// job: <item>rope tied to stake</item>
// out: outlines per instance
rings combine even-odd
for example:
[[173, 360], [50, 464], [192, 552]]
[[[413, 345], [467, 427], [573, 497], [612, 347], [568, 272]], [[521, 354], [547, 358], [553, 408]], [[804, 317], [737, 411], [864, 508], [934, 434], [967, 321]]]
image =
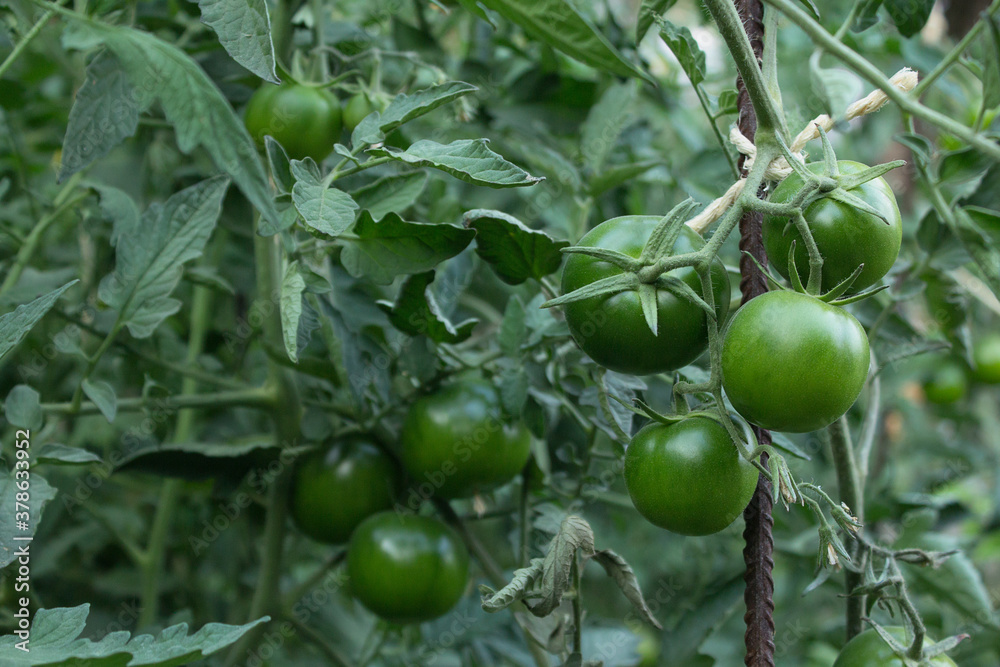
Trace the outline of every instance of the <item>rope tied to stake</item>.
[[[733, 205], [744, 189], [746, 179], [740, 179], [733, 183], [724, 195], [713, 201], [699, 214], [685, 223], [700, 234], [722, 216], [725, 211]], [[812, 120], [796, 137], [790, 147], [790, 151], [805, 160], [806, 155], [803, 150], [807, 143], [820, 136], [820, 127], [826, 132], [833, 128], [835, 121], [831, 116], [824, 114]], [[879, 89], [848, 106], [842, 119], [848, 121], [880, 110], [890, 100], [885, 92]], [[734, 125], [730, 131], [729, 139], [739, 152], [747, 157], [746, 166], [748, 172], [756, 157], [756, 146]], [[917, 85], [918, 73], [910, 68], [903, 68], [890, 78], [890, 83], [903, 92], [909, 92]], [[783, 155], [772, 161], [764, 174], [767, 181], [781, 181], [793, 171]]]

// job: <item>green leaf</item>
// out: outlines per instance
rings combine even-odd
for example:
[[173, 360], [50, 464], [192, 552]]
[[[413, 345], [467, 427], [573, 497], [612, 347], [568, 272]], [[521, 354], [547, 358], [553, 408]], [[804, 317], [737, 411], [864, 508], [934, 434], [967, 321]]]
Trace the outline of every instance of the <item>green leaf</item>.
[[201, 68], [182, 50], [150, 34], [128, 27], [93, 21], [75, 16], [71, 19], [79, 30], [73, 41], [74, 45], [91, 47], [102, 44], [116, 55], [145, 110], [155, 99], [159, 100], [167, 119], [174, 127], [178, 148], [187, 155], [200, 146], [206, 150], [218, 168], [228, 173], [247, 198], [261, 212], [260, 232], [266, 234], [275, 233], [279, 227], [279, 218], [272, 196], [266, 173], [250, 135], [223, 95]]
[[594, 535], [590, 526], [581, 516], [569, 515], [563, 520], [558, 532], [551, 542], [543, 564], [539, 585], [540, 601], [527, 603], [530, 611], [537, 616], [547, 616], [560, 605], [563, 594], [572, 586], [571, 569], [576, 560], [578, 551], [586, 558], [594, 554]]
[[265, 148], [271, 172], [280, 191], [284, 193], [291, 193], [295, 181], [292, 175], [290, 167], [290, 161], [283, 147], [268, 134], [265, 138]]
[[368, 210], [375, 220], [379, 220], [391, 212], [402, 213], [415, 203], [425, 188], [428, 178], [426, 172], [417, 171], [408, 173], [384, 177], [352, 193], [354, 200], [360, 208]]
[[[33, 471], [30, 476], [30, 489], [24, 489], [23, 484], [24, 480], [15, 479], [15, 470], [0, 475], [0, 568], [6, 567], [17, 558], [16, 551], [30, 542], [18, 538], [32, 538], [41, 519], [43, 510], [46, 504], [56, 497], [57, 490], [48, 484], [44, 478]], [[25, 511], [23, 501], [21, 507], [17, 506], [17, 493], [30, 492], [28, 507], [29, 516], [27, 522], [19, 527], [15, 520], [15, 512]], [[15, 664], [4, 661], [3, 638], [0, 639], [0, 664]], [[33, 628], [32, 637], [36, 637]], [[36, 664], [34, 663], [16, 663], [20, 664]]]
[[509, 298], [497, 336], [497, 342], [505, 356], [517, 359], [520, 355], [520, 348], [527, 339], [528, 332], [525, 307], [518, 295], [514, 295]]
[[738, 91], [735, 89], [725, 89], [719, 96], [715, 104], [715, 115], [720, 116], [738, 113]]
[[655, 20], [656, 16], [661, 16], [675, 4], [677, 0], [642, 0], [638, 17], [636, 33], [636, 43], [641, 42], [651, 27]]
[[569, 242], [553, 240], [546, 232], [530, 229], [519, 220], [500, 211], [481, 209], [475, 209], [465, 213], [463, 218], [465, 225], [476, 232], [476, 253], [489, 263], [503, 281], [512, 285], [520, 284], [530, 278], [538, 280], [557, 271], [562, 263], [561, 249], [569, 246]]
[[587, 166], [594, 172], [598, 171], [612, 151], [619, 135], [632, 122], [638, 88], [633, 80], [620, 83], [611, 85], [591, 109], [586, 120], [581, 127], [581, 152]]
[[470, 319], [454, 325], [442, 313], [432, 292], [428, 289], [434, 279], [435, 274], [433, 270], [408, 277], [402, 285], [394, 303], [382, 301], [378, 304], [387, 314], [391, 323], [399, 330], [411, 336], [423, 335], [438, 343], [458, 343], [467, 339], [479, 321]]
[[518, 600], [522, 599], [531, 590], [535, 583], [542, 575], [545, 559], [539, 558], [533, 558], [530, 562], [528, 567], [515, 570], [511, 582], [499, 591], [490, 591], [489, 595], [484, 595], [482, 599], [482, 607], [484, 611], [491, 613], [503, 610]]
[[71, 608], [39, 609], [33, 616], [31, 627], [30, 653], [15, 647], [20, 640], [16, 635], [0, 636], [0, 663], [10, 667], [56, 667], [62, 665], [87, 665], [93, 667], [172, 667], [194, 663], [236, 642], [253, 627], [267, 621], [269, 616], [238, 626], [210, 622], [189, 636], [187, 622], [165, 628], [155, 637], [148, 635], [137, 635], [133, 637], [126, 631], [110, 632], [97, 642], [79, 637], [86, 627], [90, 604]]
[[891, 18], [899, 31], [903, 36], [908, 38], [918, 33], [923, 28], [930, 16], [934, 5], [934, 0], [883, 0], [883, 4], [886, 8]]
[[989, 34], [984, 36], [985, 43], [984, 48], [982, 86], [983, 84], [983, 109], [992, 109], [1000, 105], [1000, 27], [995, 16], [989, 15], [983, 18], [989, 30]]
[[266, 81], [276, 84], [280, 82], [275, 71], [275, 59], [268, 10], [265, 0], [198, 0], [202, 22], [209, 26], [216, 32], [223, 47], [233, 59], [248, 70]]
[[643, 174], [652, 168], [663, 164], [662, 160], [654, 159], [628, 164], [607, 166], [592, 174], [589, 185], [589, 192], [592, 197], [598, 197], [606, 192]]
[[70, 113], [65, 137], [63, 141], [62, 159], [59, 175], [61, 181], [109, 153], [113, 148], [136, 132], [140, 113], [149, 105], [139, 99], [119, 61], [109, 52], [103, 50], [88, 64], [84, 82], [78, 91]]
[[358, 206], [348, 194], [335, 188], [329, 187], [324, 183], [314, 162], [308, 158], [302, 161], [292, 160], [290, 164], [291, 172], [296, 181], [292, 189], [292, 198], [295, 206], [306, 225], [322, 233], [335, 237], [339, 236], [353, 224]]
[[237, 443], [217, 443], [193, 442], [155, 444], [136, 448], [123, 457], [116, 468], [116, 472], [138, 472], [194, 480], [201, 480], [224, 476], [239, 478], [255, 466], [265, 465], [282, 452], [272, 439], [264, 436]]
[[117, 247], [115, 271], [102, 279], [98, 292], [99, 298], [119, 313], [116, 326], [126, 325], [135, 338], [148, 338], [162, 321], [179, 310], [181, 303], [170, 296], [182, 276], [184, 263], [200, 256], [220, 214], [222, 200], [229, 183], [227, 178], [218, 176], [175, 193], [165, 203], [152, 205], [143, 216], [139, 226], [122, 234]]
[[692, 85], [697, 86], [704, 81], [706, 72], [706, 56], [699, 46], [688, 28], [683, 26], [678, 26], [664, 19], [659, 25], [659, 32], [661, 37], [666, 43], [677, 59]]
[[117, 188], [101, 184], [94, 184], [90, 186], [100, 194], [100, 207], [105, 217], [113, 223], [113, 227], [110, 241], [112, 246], [116, 246], [122, 233], [138, 226], [141, 216], [137, 205], [129, 194]]
[[397, 275], [419, 273], [435, 268], [439, 263], [458, 254], [471, 242], [475, 235], [473, 231], [446, 224], [429, 224], [404, 221], [397, 213], [390, 213], [377, 223], [368, 211], [363, 211], [352, 231], [360, 238], [351, 241], [342, 251], [341, 261], [345, 269], [354, 277], [367, 276], [376, 283], [387, 284]]
[[460, 81], [453, 81], [418, 91], [409, 95], [405, 94], [397, 95], [381, 115], [379, 125], [380, 131], [387, 135], [394, 129], [411, 120], [428, 113], [454, 100], [479, 90], [476, 86]]
[[283, 338], [286, 351], [290, 360], [294, 362], [298, 362], [298, 330], [303, 307], [302, 302], [302, 295], [306, 287], [306, 282], [299, 269], [299, 263], [296, 259], [287, 266], [281, 283], [280, 306], [280, 312]]
[[372, 149], [368, 152], [374, 155], [388, 157], [411, 165], [438, 169], [469, 183], [497, 188], [529, 186], [543, 179], [534, 177], [488, 148], [487, 139], [458, 140], [446, 145], [429, 140], [421, 140], [413, 143], [406, 151], [391, 147]]
[[855, 32], [861, 32], [875, 25], [879, 21], [878, 12], [883, 0], [863, 0], [858, 10], [853, 24], [850, 29]]
[[97, 455], [85, 449], [56, 443], [51, 443], [41, 447], [34, 459], [35, 464], [76, 465], [84, 465], [92, 463], [99, 463], [103, 460]]
[[374, 111], [359, 122], [352, 133], [351, 140], [352, 146], [356, 148], [363, 146], [379, 143], [385, 139], [385, 135], [380, 131], [381, 119], [379, 111]]
[[82, 381], [81, 386], [84, 393], [95, 405], [109, 423], [113, 423], [117, 412], [117, 398], [114, 390], [111, 385], [103, 381], [93, 381], [88, 378]]
[[601, 550], [594, 554], [593, 559], [601, 565], [609, 576], [613, 579], [643, 619], [658, 629], [662, 629], [661, 624], [654, 616], [646, 603], [634, 572], [625, 559], [611, 550]]
[[19, 305], [13, 312], [0, 316], [0, 360], [4, 357], [14, 348], [54, 305], [56, 301], [67, 289], [78, 281], [74, 280], [59, 288], [27, 304]]
[[591, 67], [624, 77], [639, 77], [655, 84], [654, 80], [645, 72], [627, 60], [623, 56], [602, 33], [567, 0], [478, 0], [482, 5], [521, 27], [530, 37], [546, 44]]
[[4, 402], [4, 417], [9, 424], [18, 429], [36, 430], [41, 428], [44, 416], [40, 403], [40, 394], [29, 385], [19, 384], [11, 389]]

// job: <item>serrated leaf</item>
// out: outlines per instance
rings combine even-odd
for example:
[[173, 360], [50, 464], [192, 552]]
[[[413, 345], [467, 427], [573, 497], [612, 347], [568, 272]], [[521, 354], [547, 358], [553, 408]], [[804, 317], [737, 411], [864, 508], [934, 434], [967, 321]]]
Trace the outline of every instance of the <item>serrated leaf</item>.
[[77, 30], [73, 45], [91, 47], [100, 43], [114, 53], [146, 109], [154, 98], [159, 100], [167, 119], [174, 127], [178, 148], [187, 155], [200, 146], [206, 150], [218, 168], [228, 173], [247, 198], [261, 213], [260, 232], [266, 234], [275, 233], [280, 223], [265, 170], [254, 143], [244, 125], [217, 87], [192, 58], [175, 46], [167, 43], [150, 34], [129, 27], [94, 21], [75, 15], [70, 18]]
[[516, 218], [500, 211], [481, 209], [467, 211], [463, 217], [465, 225], [476, 231], [476, 253], [489, 263], [503, 281], [513, 285], [519, 284], [530, 278], [538, 280], [557, 271], [562, 263], [561, 249], [570, 245], [565, 241], [556, 241], [543, 231], [533, 230]]
[[563, 595], [572, 585], [571, 568], [576, 560], [578, 550], [585, 559], [595, 553], [593, 530], [583, 518], [575, 515], [568, 515], [561, 524], [559, 531], [551, 542], [544, 560], [539, 585], [540, 601], [527, 603], [530, 611], [537, 616], [546, 616], [551, 613], [559, 606]]
[[4, 358], [27, 334], [53, 306], [57, 300], [67, 289], [78, 281], [74, 280], [59, 288], [26, 304], [19, 305], [14, 311], [0, 316], [0, 359]]
[[280, 82], [275, 70], [275, 60], [268, 9], [265, 0], [197, 0], [201, 13], [201, 21], [212, 28], [218, 36], [220, 42], [229, 55], [238, 63], [262, 79], [276, 84]]
[[518, 295], [514, 295], [509, 298], [497, 336], [497, 341], [502, 352], [508, 357], [515, 358], [520, 357], [520, 347], [526, 340], [528, 331], [526, 318], [527, 316], [525, 307]]
[[514, 418], [520, 418], [528, 396], [529, 386], [529, 378], [520, 365], [505, 367], [500, 374], [500, 392], [501, 406], [506, 414]]
[[41, 447], [34, 459], [35, 464], [78, 465], [102, 462], [101, 457], [83, 448], [73, 447], [57, 443], [50, 443]]
[[338, 189], [328, 186], [324, 183], [314, 162], [308, 158], [302, 161], [292, 159], [290, 166], [291, 172], [295, 179], [295, 183], [292, 189], [292, 198], [295, 206], [306, 225], [322, 233], [335, 237], [339, 236], [353, 224], [358, 206], [349, 194]]
[[286, 352], [292, 362], [298, 362], [298, 336], [299, 324], [303, 308], [302, 295], [306, 287], [306, 282], [299, 269], [299, 263], [296, 259], [287, 266], [281, 283], [280, 304], [280, 314], [283, 338]]
[[[27, 502], [29, 515], [27, 522], [19, 527], [15, 520], [15, 512], [24, 511], [23, 502], [21, 507], [17, 506], [17, 494], [26, 491], [17, 484], [25, 480], [16, 480], [14, 470], [0, 474], [0, 568], [6, 567], [15, 560], [18, 548], [26, 544], [25, 540], [15, 538], [28, 538], [33, 537], [41, 519], [43, 510], [46, 504], [56, 497], [57, 490], [48, 484], [45, 478], [34, 472], [30, 475], [30, 503]], [[0, 644], [0, 664], [14, 664], [5, 662], [2, 644]], [[32, 639], [35, 637], [33, 630]]]
[[453, 81], [417, 91], [411, 94], [398, 94], [381, 115], [378, 127], [382, 133], [387, 134], [401, 125], [413, 119], [428, 113], [454, 100], [477, 91], [477, 87], [461, 81]]
[[93, 381], [88, 378], [82, 381], [81, 386], [84, 393], [95, 405], [109, 423], [113, 423], [117, 412], [117, 398], [114, 390], [109, 383], [102, 381]]
[[515, 570], [511, 582], [500, 590], [482, 598], [482, 607], [484, 611], [491, 613], [503, 610], [518, 600], [523, 598], [532, 588], [536, 581], [541, 577], [545, 560], [540, 558], [531, 559], [528, 567]]
[[704, 81], [706, 72], [706, 57], [688, 28], [684, 26], [678, 26], [665, 19], [659, 25], [659, 34], [676, 57], [692, 85], [696, 86]]
[[233, 443], [223, 443], [191, 442], [158, 444], [136, 448], [121, 459], [115, 472], [139, 472], [195, 480], [201, 480], [226, 475], [239, 478], [256, 465], [265, 464], [282, 452], [272, 438], [260, 437], [245, 442]]
[[581, 152], [587, 166], [596, 173], [608, 158], [620, 134], [634, 119], [633, 113], [637, 94], [636, 82], [630, 81], [610, 85], [598, 101], [590, 110], [586, 119], [581, 128]]
[[379, 302], [380, 307], [386, 312], [392, 325], [404, 333], [413, 336], [423, 335], [438, 343], [458, 343], [467, 339], [471, 334], [478, 321], [470, 319], [454, 325], [442, 313], [432, 292], [428, 289], [436, 276], [433, 270], [408, 277], [401, 287], [395, 303]]
[[141, 218], [139, 210], [135, 202], [129, 194], [112, 186], [94, 183], [90, 186], [100, 194], [100, 207], [103, 214], [113, 225], [110, 241], [112, 246], [116, 246], [119, 238], [124, 232], [137, 226]]
[[715, 112], [719, 116], [738, 113], [738, 91], [735, 89], [725, 89], [719, 96], [716, 102]]
[[229, 184], [228, 178], [219, 176], [202, 182], [174, 194], [165, 203], [152, 205], [143, 216], [140, 225], [122, 235], [117, 246], [115, 270], [101, 281], [98, 293], [100, 299], [118, 312], [117, 326], [126, 325], [135, 338], [149, 337], [161, 322], [180, 308], [181, 303], [170, 296], [182, 276], [184, 263], [200, 256], [220, 214], [222, 199]]
[[361, 209], [367, 209], [375, 220], [379, 220], [389, 213], [394, 212], [401, 214], [415, 203], [425, 188], [428, 179], [427, 172], [415, 171], [408, 173], [384, 177], [352, 193], [353, 199]]
[[272, 175], [280, 191], [284, 193], [291, 193], [295, 180], [292, 175], [290, 165], [290, 161], [288, 156], [281, 144], [268, 135], [265, 138], [265, 149]]
[[133, 135], [138, 127], [139, 115], [148, 105], [134, 90], [119, 62], [110, 52], [102, 51], [88, 64], [84, 82], [77, 94], [70, 112], [66, 133], [63, 141], [62, 160], [59, 175], [60, 182], [104, 156], [125, 139]]
[[377, 283], [388, 284], [396, 275], [419, 273], [435, 268], [440, 262], [456, 255], [470, 244], [475, 235], [474, 231], [447, 224], [430, 224], [404, 221], [397, 213], [390, 213], [377, 223], [368, 211], [363, 211], [352, 231], [360, 238], [346, 244], [341, 254], [341, 261], [345, 269], [354, 277], [366, 276]]
[[641, 42], [655, 21], [656, 16], [661, 16], [675, 4], [677, 0], [642, 0], [637, 21], [636, 38], [636, 43]]
[[79, 637], [85, 628], [89, 610], [89, 603], [71, 608], [39, 609], [32, 618], [30, 652], [25, 652], [15, 647], [20, 639], [15, 635], [0, 636], [0, 663], [10, 667], [52, 667], [83, 664], [93, 667], [172, 667], [194, 663], [237, 641], [252, 628], [268, 620], [264, 617], [240, 626], [210, 622], [193, 634], [188, 635], [188, 625], [183, 623], [166, 628], [155, 637], [148, 635], [131, 636], [127, 631], [110, 632], [96, 642]]
[[479, 0], [480, 4], [518, 25], [531, 37], [542, 42], [591, 67], [624, 77], [639, 77], [653, 83], [653, 79], [645, 72], [627, 60], [602, 33], [567, 0]]
[[28, 385], [20, 384], [13, 387], [8, 394], [4, 403], [4, 417], [9, 424], [18, 429], [36, 430], [41, 428], [44, 416], [40, 403], [40, 394]]
[[380, 131], [381, 117], [378, 111], [374, 111], [360, 121], [353, 131], [351, 137], [351, 144], [356, 149], [362, 146], [371, 145], [379, 143], [385, 139], [385, 135]]
[[625, 559], [611, 550], [601, 550], [594, 554], [593, 559], [601, 565], [609, 576], [613, 579], [644, 620], [658, 629], [662, 629], [661, 624], [654, 616], [646, 603], [634, 572]]
[[934, 0], [883, 0], [883, 4], [900, 33], [908, 38], [920, 32], [929, 18], [934, 6]]
[[371, 154], [390, 158], [411, 165], [438, 169], [468, 183], [496, 188], [518, 187], [529, 186], [543, 179], [534, 177], [489, 149], [487, 139], [476, 139], [472, 140], [458, 140], [445, 145], [429, 140], [421, 140], [414, 143], [406, 150], [389, 147], [369, 149]]

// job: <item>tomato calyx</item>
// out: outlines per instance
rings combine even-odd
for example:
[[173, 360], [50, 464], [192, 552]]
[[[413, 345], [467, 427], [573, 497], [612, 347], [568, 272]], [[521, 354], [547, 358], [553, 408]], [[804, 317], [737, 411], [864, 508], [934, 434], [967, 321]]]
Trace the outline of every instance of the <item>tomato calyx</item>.
[[918, 666], [928, 664], [936, 657], [944, 656], [970, 636], [966, 634], [956, 635], [930, 645], [926, 645], [924, 632], [914, 633], [914, 638], [911, 644], [907, 645], [901, 642], [891, 633], [887, 629], [870, 619], [866, 619], [876, 633], [891, 649], [894, 654], [901, 659], [904, 665], [911, 665]]
[[[768, 283], [770, 291], [791, 291], [814, 297], [823, 302], [837, 306], [841, 306], [860, 301], [868, 298], [888, 289], [889, 285], [883, 285], [848, 296], [843, 296], [861, 274], [865, 265], [861, 263], [848, 278], [824, 293], [818, 294], [812, 293], [807, 286], [803, 286], [797, 271], [790, 271], [789, 276], [790, 288], [785, 286], [749, 252], [744, 251], [745, 255], [751, 259], [764, 276]], [[793, 240], [790, 247], [788, 262], [790, 266], [794, 266], [796, 244]]]
[[700, 252], [677, 255], [672, 252], [686, 221], [697, 205], [691, 198], [674, 207], [660, 222], [650, 236], [638, 258], [613, 249], [588, 246], [572, 246], [561, 249], [563, 253], [585, 255], [610, 264], [620, 269], [622, 273], [598, 280], [541, 304], [544, 309], [568, 304], [600, 296], [608, 296], [632, 290], [638, 294], [645, 321], [654, 335], [658, 332], [658, 315], [657, 292], [662, 290], [699, 307], [713, 321], [717, 319], [715, 307], [682, 280], [667, 273], [671, 270], [688, 266], [700, 267], [706, 263], [706, 255]]

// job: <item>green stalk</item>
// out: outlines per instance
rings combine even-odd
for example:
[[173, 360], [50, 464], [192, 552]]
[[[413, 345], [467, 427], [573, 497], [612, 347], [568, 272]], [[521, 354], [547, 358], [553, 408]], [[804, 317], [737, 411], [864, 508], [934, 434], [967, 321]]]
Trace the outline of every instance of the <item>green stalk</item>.
[[[914, 88], [914, 95], [918, 98], [957, 61], [979, 35], [985, 25], [985, 21], [981, 19], [975, 23], [966, 34], [924, 79]], [[988, 16], [995, 14], [1000, 7], [1000, 0], [995, 0], [983, 13]]]
[[[845, 417], [841, 417], [826, 429], [836, 469], [840, 498], [843, 503], [847, 504], [851, 512], [859, 521], [863, 521], [864, 507], [862, 489], [850, 434]], [[847, 597], [846, 624], [847, 640], [851, 639], [863, 630], [863, 618], [865, 614], [865, 596], [851, 596]], [[845, 589], [848, 595], [862, 582], [861, 574], [845, 567]], [[847, 545], [853, 560], [859, 552], [858, 544]]]
[[[205, 408], [218, 408], [235, 406], [268, 409], [273, 406], [274, 393], [266, 388], [254, 388], [249, 390], [228, 391], [206, 394], [179, 395], [163, 399], [142, 397], [121, 399], [117, 402], [117, 412], [135, 412], [151, 406], [161, 407], [165, 409], [182, 410]], [[92, 415], [100, 412], [97, 406], [89, 401], [76, 405], [70, 401], [60, 403], [42, 403], [41, 408], [46, 414], [66, 416], [71, 415]]]
[[30, 29], [2, 63], [0, 63], [0, 77], [3, 77], [6, 72], [21, 55], [27, 47], [42, 30], [55, 13], [54, 9], [48, 9]]

